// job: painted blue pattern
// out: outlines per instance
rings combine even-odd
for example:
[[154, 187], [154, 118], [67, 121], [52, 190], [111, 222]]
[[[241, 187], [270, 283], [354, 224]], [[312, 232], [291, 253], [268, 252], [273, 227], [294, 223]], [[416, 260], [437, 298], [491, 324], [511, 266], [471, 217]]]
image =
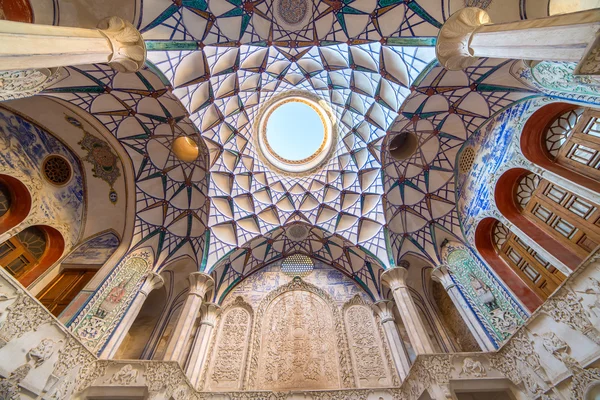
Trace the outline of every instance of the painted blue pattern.
[[467, 174], [458, 174], [456, 192], [458, 209], [464, 232], [468, 238], [473, 233], [478, 221], [477, 216], [492, 209], [494, 193], [490, 193], [490, 178], [508, 161], [518, 156], [518, 149], [510, 144], [521, 129], [521, 125], [535, 109], [539, 108], [540, 100], [529, 100], [515, 105], [501, 113], [485, 125], [467, 140], [463, 148], [467, 146], [473, 147], [477, 155], [471, 171]]
[[[39, 196], [34, 199], [31, 212], [49, 221], [68, 224], [71, 235], [70, 242], [77, 243], [82, 226], [82, 220], [84, 204], [83, 177], [76, 156], [63, 144], [48, 132], [17, 115], [5, 109], [0, 109], [0, 173], [23, 178], [34, 184], [39, 183], [42, 188], [39, 192]], [[64, 186], [58, 187], [51, 184], [44, 179], [41, 174], [41, 167], [45, 158], [52, 154], [58, 154], [67, 159], [71, 165], [73, 171], [71, 180]]]
[[120, 244], [119, 238], [113, 232], [108, 232], [93, 238], [84, 243], [71, 253], [67, 258], [63, 260], [63, 264], [75, 264], [96, 265], [100, 265], [104, 264]]

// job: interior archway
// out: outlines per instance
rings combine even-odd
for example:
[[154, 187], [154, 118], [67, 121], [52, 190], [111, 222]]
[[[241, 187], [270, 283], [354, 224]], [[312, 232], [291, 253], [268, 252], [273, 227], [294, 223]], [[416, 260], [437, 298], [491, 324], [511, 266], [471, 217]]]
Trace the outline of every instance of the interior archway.
[[0, 212], [0, 235], [19, 225], [27, 216], [30, 212], [32, 199], [28, 189], [22, 182], [15, 178], [8, 175], [0, 175], [1, 207]]
[[562, 115], [570, 111], [580, 108], [579, 106], [567, 103], [556, 102], [544, 106], [531, 115], [524, 125], [520, 143], [522, 152], [525, 157], [532, 162], [549, 171], [553, 172], [566, 179], [596, 192], [600, 192], [600, 182], [587, 176], [583, 173], [581, 168], [570, 167], [557, 162], [546, 147], [546, 133], [554, 121]]
[[487, 263], [510, 289], [529, 310], [530, 312], [534, 311], [542, 304], [543, 300], [531, 290], [515, 272], [507, 264], [496, 252], [492, 239], [492, 232], [497, 221], [495, 218], [486, 218], [478, 223], [475, 234], [475, 245], [478, 251]]
[[495, 200], [499, 211], [512, 223], [529, 237], [532, 238], [550, 254], [562, 262], [569, 268], [574, 269], [580, 264], [583, 258], [575, 253], [572, 249], [564, 245], [551, 236], [547, 231], [535, 224], [524, 215], [516, 204], [516, 191], [518, 183], [524, 176], [531, 172], [520, 168], [514, 168], [507, 171], [499, 178], [495, 187]]

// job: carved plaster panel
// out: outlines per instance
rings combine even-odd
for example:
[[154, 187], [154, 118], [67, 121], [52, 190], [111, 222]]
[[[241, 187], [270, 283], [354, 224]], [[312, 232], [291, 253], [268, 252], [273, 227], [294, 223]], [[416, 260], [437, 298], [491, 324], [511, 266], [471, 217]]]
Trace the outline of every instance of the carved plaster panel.
[[376, 387], [380, 386], [384, 387], [392, 385], [391, 379], [385, 358], [381, 339], [371, 310], [359, 296], [356, 296], [344, 306], [344, 318], [346, 326], [351, 356], [358, 387]]
[[312, 388], [317, 389], [349, 388], [355, 386], [343, 320], [334, 301], [325, 291], [306, 282], [299, 278], [295, 278], [290, 282], [272, 291], [259, 305], [253, 329], [251, 355], [245, 388], [283, 390]]
[[299, 389], [311, 387], [319, 389], [336, 389], [340, 387], [339, 379], [338, 354], [335, 338], [335, 328], [332, 312], [322, 299], [308, 291], [296, 290], [282, 294], [271, 303], [265, 314], [261, 335], [261, 350], [259, 354], [258, 385], [260, 389], [280, 390]]
[[246, 304], [241, 297], [237, 297], [235, 302], [225, 309], [220, 318], [216, 347], [214, 351], [214, 355], [209, 374], [209, 390], [238, 390], [241, 388], [249, 340], [250, 329], [252, 322], [252, 311], [249, 305]]

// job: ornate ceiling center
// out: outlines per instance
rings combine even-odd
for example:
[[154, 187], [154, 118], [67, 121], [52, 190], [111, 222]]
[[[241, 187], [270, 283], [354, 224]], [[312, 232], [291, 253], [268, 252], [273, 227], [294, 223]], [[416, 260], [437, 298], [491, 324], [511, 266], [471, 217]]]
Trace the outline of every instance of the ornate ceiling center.
[[261, 158], [274, 170], [287, 175], [312, 173], [323, 165], [330, 157], [335, 135], [335, 125], [332, 121], [332, 114], [327, 104], [316, 96], [298, 91], [291, 91], [275, 97], [264, 106], [259, 112], [254, 135]]
[[279, 0], [277, 3], [277, 12], [279, 17], [286, 23], [292, 26], [297, 26], [307, 18], [309, 5], [307, 0]]

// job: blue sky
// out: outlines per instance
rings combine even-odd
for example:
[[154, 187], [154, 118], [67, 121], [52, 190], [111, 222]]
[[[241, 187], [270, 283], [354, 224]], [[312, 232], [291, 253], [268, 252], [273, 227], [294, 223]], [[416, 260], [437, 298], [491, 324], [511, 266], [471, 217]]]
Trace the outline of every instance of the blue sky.
[[267, 122], [267, 139], [272, 149], [281, 157], [291, 160], [300, 160], [310, 156], [318, 149], [323, 140], [324, 134], [324, 128], [318, 114], [309, 106], [300, 102], [293, 101], [282, 105], [272, 112]]

